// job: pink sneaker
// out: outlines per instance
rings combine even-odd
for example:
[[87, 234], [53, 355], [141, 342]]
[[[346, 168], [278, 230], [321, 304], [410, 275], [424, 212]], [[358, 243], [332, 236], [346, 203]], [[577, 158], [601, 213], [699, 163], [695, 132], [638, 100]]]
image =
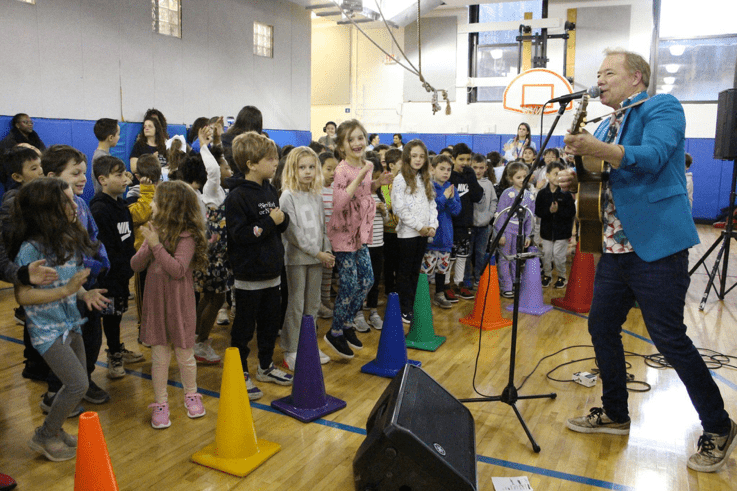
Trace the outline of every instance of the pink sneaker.
[[193, 418], [198, 418], [203, 416], [207, 413], [201, 401], [202, 397], [201, 394], [197, 393], [185, 394], [185, 400], [184, 404], [187, 409], [187, 413], [188, 417]]
[[147, 406], [153, 410], [152, 412], [151, 426], [156, 429], [161, 429], [168, 428], [171, 424], [169, 417], [169, 408], [167, 403], [155, 403], [155, 402]]

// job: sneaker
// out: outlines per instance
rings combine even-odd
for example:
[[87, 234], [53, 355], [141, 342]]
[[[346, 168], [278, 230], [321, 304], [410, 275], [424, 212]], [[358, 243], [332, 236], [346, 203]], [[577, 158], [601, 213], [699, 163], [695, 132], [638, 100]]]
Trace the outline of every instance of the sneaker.
[[737, 425], [734, 421], [730, 420], [731, 427], [729, 432], [725, 435], [720, 436], [713, 433], [704, 432], [698, 441], [698, 451], [689, 457], [687, 464], [688, 468], [701, 472], [714, 472], [720, 469], [725, 463], [737, 444]]
[[514, 292], [510, 290], [508, 291], [503, 291], [501, 292], [501, 296], [505, 298], [514, 298]]
[[25, 367], [22, 372], [22, 377], [28, 379], [37, 381], [46, 382], [48, 377], [49, 372], [48, 368], [44, 369], [37, 367], [35, 363], [30, 365], [27, 361]]
[[[43, 413], [47, 414], [50, 410], [57, 393], [53, 392], [51, 393], [47, 391], [42, 396], [39, 406]], [[67, 418], [73, 418], [79, 416], [84, 410], [84, 406], [78, 405], [73, 411], [71, 411]]]
[[354, 354], [350, 347], [349, 347], [344, 335], [334, 336], [331, 331], [327, 332], [324, 338], [325, 342], [341, 357], [347, 359], [352, 359], [354, 356]]
[[246, 380], [247, 392], [250, 400], [258, 400], [263, 396], [263, 392], [259, 388], [255, 386], [248, 373], [249, 372], [244, 372], [245, 382]]
[[284, 352], [284, 358], [281, 365], [284, 368], [293, 372], [295, 370], [296, 362], [296, 352]]
[[373, 328], [377, 330], [381, 330], [383, 327], [383, 321], [377, 311], [372, 311], [369, 316], [369, 323]]
[[550, 285], [552, 281], [552, 278], [549, 276], [543, 275], [541, 282], [543, 288], [548, 288]]
[[411, 324], [412, 318], [412, 314], [404, 313], [401, 314], [403, 323], [407, 324]]
[[560, 289], [565, 288], [565, 287], [567, 284], [566, 278], [559, 277], [554, 285], [555, 290], [556, 289]]
[[66, 444], [59, 435], [51, 437], [45, 437], [40, 435], [41, 426], [35, 430], [33, 437], [29, 440], [28, 444], [31, 449], [42, 454], [48, 459], [55, 462], [64, 461], [72, 459], [76, 456], [76, 448], [68, 446]]
[[211, 346], [212, 339], [209, 339], [205, 341], [200, 343], [195, 343], [194, 350], [194, 354], [195, 358], [198, 363], [215, 365], [221, 362], [221, 358], [215, 351]]
[[14, 318], [17, 324], [24, 325], [26, 321], [26, 316], [25, 311], [23, 307], [19, 307], [14, 309]]
[[77, 448], [78, 444], [78, 440], [76, 436], [67, 433], [61, 428], [58, 436], [59, 436], [66, 445], [71, 448]]
[[116, 379], [124, 377], [126, 374], [123, 361], [122, 353], [110, 353], [109, 350], [106, 350], [107, 354], [108, 368], [108, 377], [112, 379]]
[[451, 303], [457, 303], [459, 300], [455, 293], [452, 289], [448, 288], [449, 289], [446, 289], [444, 293], [445, 297], [446, 300]]
[[256, 376], [257, 381], [268, 382], [285, 386], [292, 385], [293, 380], [293, 376], [275, 367], [272, 362], [267, 369], [258, 368]]
[[317, 350], [319, 351], [320, 363], [324, 365], [325, 364], [329, 363], [331, 360], [331, 358], [321, 350]]
[[5, 474], [0, 473], [0, 491], [10, 491], [16, 488], [17, 483], [12, 477]]
[[167, 403], [156, 403], [154, 402], [147, 407], [152, 409], [151, 426], [155, 429], [162, 429], [167, 428], [171, 426], [171, 422], [169, 416], [169, 408]]
[[354, 329], [344, 329], [343, 334], [348, 346], [354, 350], [361, 350], [363, 347], [363, 345], [356, 335]]
[[186, 408], [188, 417], [193, 419], [201, 417], [205, 415], [206, 411], [202, 403], [202, 398], [201, 394], [197, 393], [191, 393], [185, 395], [184, 405]]
[[354, 319], [354, 327], [356, 331], [364, 333], [370, 331], [370, 327], [366, 320], [362, 311], [359, 311], [356, 315]]
[[121, 343], [121, 352], [124, 363], [133, 363], [141, 361], [145, 358], [141, 353], [139, 353], [132, 351], [126, 349], [124, 343]]
[[220, 326], [224, 326], [230, 324], [230, 319], [228, 313], [228, 309], [226, 308], [221, 308], [218, 312], [218, 314], [216, 320], [216, 324]]
[[458, 290], [458, 294], [457, 296], [462, 299], [470, 300], [475, 298], [475, 297], [474, 293], [469, 290], [466, 286], [460, 286]]
[[630, 430], [630, 420], [623, 423], [617, 423], [611, 420], [604, 412], [602, 408], [595, 407], [591, 409], [589, 414], [584, 416], [567, 420], [566, 425], [571, 430], [582, 433], [605, 433], [619, 435], [628, 435]]
[[329, 307], [322, 303], [321, 303], [318, 309], [317, 316], [319, 318], [325, 319], [332, 318], [333, 316], [333, 311]]
[[87, 401], [94, 404], [102, 404], [110, 400], [110, 395], [106, 391], [101, 388], [91, 379], [89, 382], [89, 387], [83, 398]]
[[432, 302], [435, 305], [441, 308], [448, 309], [452, 308], [452, 303], [447, 300], [443, 292], [439, 292], [434, 295]]

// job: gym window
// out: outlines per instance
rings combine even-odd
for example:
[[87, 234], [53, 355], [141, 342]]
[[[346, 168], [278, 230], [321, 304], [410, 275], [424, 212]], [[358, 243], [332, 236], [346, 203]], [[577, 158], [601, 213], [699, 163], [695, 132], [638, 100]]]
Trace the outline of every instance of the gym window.
[[272, 26], [255, 21], [253, 26], [254, 38], [254, 43], [253, 51], [254, 55], [271, 58], [273, 58], [273, 43], [274, 39], [273, 26]]
[[[701, 0], [698, 9], [694, 9], [692, 2], [685, 0], [657, 0], [656, 9], [658, 16], [658, 48], [654, 58], [652, 78], [657, 93], [670, 93], [681, 101], [717, 101], [719, 92], [732, 88], [737, 57], [737, 26], [729, 12], [733, 5], [732, 0]], [[686, 10], [689, 14], [683, 15]]]
[[152, 0], [152, 30], [157, 33], [174, 37], [181, 38], [181, 0]]
[[[520, 35], [518, 30], [502, 30], [473, 33], [469, 33], [469, 53], [470, 57], [469, 70], [470, 77], [490, 77], [498, 79], [491, 86], [477, 87], [471, 89], [469, 95], [469, 102], [500, 102], [503, 98], [504, 91], [510, 80], [510, 76], [518, 75], [520, 64], [518, 43], [515, 38]], [[469, 7], [469, 23], [479, 23], [513, 21], [519, 21], [520, 25], [524, 24], [524, 13], [531, 12], [533, 19], [542, 19], [542, 0], [529, 0], [527, 1], [507, 2], [477, 5]], [[540, 29], [534, 29], [530, 34], [539, 33]]]

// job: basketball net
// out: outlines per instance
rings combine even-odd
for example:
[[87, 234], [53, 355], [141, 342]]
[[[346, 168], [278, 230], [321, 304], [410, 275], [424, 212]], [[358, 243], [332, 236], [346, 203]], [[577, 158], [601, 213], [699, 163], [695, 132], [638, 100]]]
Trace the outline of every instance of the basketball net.
[[520, 106], [522, 110], [523, 114], [538, 116], [540, 116], [545, 106], [546, 105], [540, 104], [530, 104], [528, 105]]

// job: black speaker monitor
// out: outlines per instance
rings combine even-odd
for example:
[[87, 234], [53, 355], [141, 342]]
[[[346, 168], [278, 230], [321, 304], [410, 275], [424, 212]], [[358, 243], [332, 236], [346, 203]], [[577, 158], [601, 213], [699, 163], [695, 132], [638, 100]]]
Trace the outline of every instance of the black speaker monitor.
[[719, 93], [716, 132], [715, 137], [714, 158], [724, 160], [733, 160], [737, 159], [737, 89], [732, 88]]
[[359, 448], [353, 462], [355, 486], [356, 491], [380, 490], [393, 491], [437, 491], [446, 490], [461, 491], [478, 489], [476, 468], [475, 429], [473, 418], [468, 409], [420, 368], [408, 364], [398, 373], [378, 400], [370, 414], [367, 423], [367, 437]]

